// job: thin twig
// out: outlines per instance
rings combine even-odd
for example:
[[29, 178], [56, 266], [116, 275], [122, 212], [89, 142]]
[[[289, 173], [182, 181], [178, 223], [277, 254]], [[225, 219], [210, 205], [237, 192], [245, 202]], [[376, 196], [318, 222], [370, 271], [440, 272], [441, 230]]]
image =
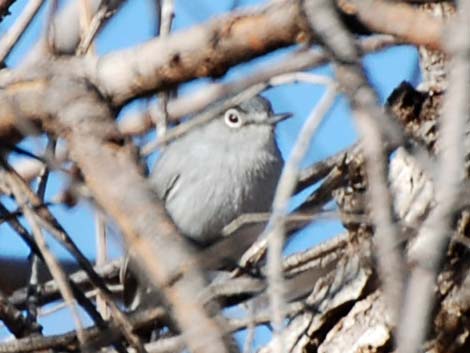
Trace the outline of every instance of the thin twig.
[[38, 257], [33, 253], [31, 253], [31, 272], [29, 280], [28, 289], [28, 296], [27, 311], [29, 319], [33, 322], [37, 322], [38, 306], [38, 302], [39, 302], [38, 298], [39, 294], [38, 288], [39, 280], [39, 268], [40, 262]]
[[81, 321], [80, 315], [77, 304], [67, 279], [66, 275], [49, 249], [47, 245], [43, 234], [37, 222], [37, 218], [32, 210], [28, 205], [27, 198], [14, 178], [7, 174], [9, 184], [19, 205], [23, 208], [23, 212], [26, 218], [30, 223], [34, 239], [43, 256], [44, 259], [53, 277], [56, 281], [59, 287], [61, 293], [71, 312], [72, 316], [77, 332], [77, 337], [82, 347], [86, 347], [86, 339]]
[[[91, 33], [92, 11], [90, 4], [90, 0], [79, 0], [79, 14], [80, 34], [80, 38], [85, 38], [87, 34]], [[89, 50], [91, 46], [92, 39], [86, 44], [87, 44], [82, 53], [79, 53], [82, 55], [90, 52]], [[79, 44], [77, 51], [82, 49]], [[94, 38], [94, 34], [93, 36], [91, 38]]]
[[[174, 0], [157, 0], [158, 4], [159, 14], [159, 26], [158, 35], [163, 38], [168, 36], [171, 30], [172, 23], [174, 16]], [[158, 95], [159, 102], [158, 103], [159, 108], [155, 123], [156, 123], [156, 135], [158, 140], [163, 139], [167, 131], [168, 117], [169, 117], [168, 110], [168, 104], [170, 96], [170, 91], [164, 91]]]
[[[39, 268], [40, 262], [38, 257], [31, 251], [31, 274], [29, 282], [28, 313], [30, 319], [35, 322], [37, 319], [38, 292], [39, 274]], [[44, 200], [46, 189], [47, 184], [49, 177], [49, 168], [45, 164], [39, 177], [37, 192], [38, 197], [44, 204]], [[53, 158], [56, 142], [54, 138], [49, 138], [46, 148], [45, 155]], [[36, 212], [36, 208], [32, 209]]]
[[85, 271], [93, 284], [99, 291], [101, 297], [107, 304], [113, 317], [118, 325], [118, 327], [131, 345], [136, 348], [138, 352], [145, 352], [144, 347], [139, 337], [132, 332], [132, 328], [125, 315], [113, 300], [111, 293], [104, 282], [95, 271], [88, 260], [71, 239], [70, 237], [60, 225], [52, 219], [39, 215], [38, 222], [54, 236], [58, 241], [62, 243], [67, 250], [72, 254]]
[[[121, 261], [115, 260], [108, 263], [102, 268], [95, 268], [96, 272], [108, 283], [116, 281], [118, 276], [121, 265]], [[57, 298], [58, 290], [57, 284], [52, 280], [42, 283], [42, 288], [41, 305], [49, 303]], [[69, 275], [71, 281], [81, 288], [89, 288], [91, 284], [88, 276], [85, 271], [81, 270]], [[27, 288], [20, 288], [13, 293], [10, 298], [13, 304], [20, 309], [24, 309], [27, 298]]]
[[36, 320], [30, 320], [25, 318], [20, 310], [14, 306], [4, 293], [0, 289], [0, 329], [3, 326], [7, 327], [10, 332], [17, 338], [25, 337], [33, 333], [37, 333], [41, 331], [42, 327], [38, 324]]
[[[254, 322], [256, 326], [269, 323], [270, 321], [271, 314], [269, 310], [263, 310], [252, 317], [237, 319], [229, 319], [227, 331], [234, 332], [244, 330]], [[183, 337], [180, 335], [167, 338], [164, 338], [146, 345], [146, 348], [153, 353], [159, 353], [176, 352], [181, 350], [184, 348], [183, 343], [184, 345]], [[306, 308], [305, 302], [297, 302], [289, 305], [284, 314], [287, 317], [292, 317], [294, 316]], [[107, 350], [106, 353], [111, 353], [111, 350]]]
[[[290, 156], [279, 181], [273, 203], [273, 211], [268, 228], [268, 254], [267, 261], [270, 299], [273, 316], [274, 335], [273, 339], [279, 341], [275, 346], [279, 348], [278, 352], [283, 352], [283, 346], [282, 329], [284, 321], [283, 312], [284, 305], [283, 292], [282, 250], [284, 245], [285, 231], [284, 226], [285, 218], [288, 212], [288, 204], [291, 196], [295, 190], [299, 174], [299, 166], [308, 150], [313, 137], [323, 118], [334, 102], [336, 95], [336, 88], [331, 82], [326, 92], [308, 118], [305, 123], [294, 146]], [[305, 80], [307, 77], [301, 77]]]
[[69, 173], [68, 170], [61, 166], [68, 156], [67, 157], [68, 151], [64, 148], [57, 148], [56, 152], [53, 159], [49, 158], [51, 156], [37, 156], [31, 155], [29, 159], [22, 159], [14, 163], [13, 167], [16, 171], [25, 181], [29, 182], [40, 175], [46, 164], [49, 170], [56, 170], [60, 171], [65, 174]]
[[161, 37], [165, 37], [166, 36], [170, 33], [172, 25], [173, 20], [175, 15], [174, 10], [174, 0], [158, 0], [161, 4], [161, 11], [159, 31], [158, 35]]
[[[274, 63], [266, 67], [257, 68], [245, 77], [224, 83], [214, 83], [207, 85], [202, 89], [196, 92], [170, 101], [168, 105], [169, 121], [176, 121], [185, 116], [199, 113], [214, 102], [241, 92], [253, 85], [265, 82], [275, 76], [293, 72], [311, 69], [328, 63], [329, 59], [327, 53], [320, 49], [311, 49], [296, 52], [288, 55], [279, 62]], [[388, 35], [375, 35], [356, 42], [362, 54], [365, 54], [383, 49], [401, 43], [395, 38]], [[149, 122], [148, 113], [138, 115], [134, 114], [123, 118], [119, 125], [123, 133], [127, 135], [142, 134], [152, 126]], [[151, 105], [149, 109], [154, 114], [158, 114], [158, 106]]]
[[[47, 164], [43, 166], [43, 167], [41, 175], [40, 174], [38, 183], [37, 192], [37, 196], [43, 203], [45, 195], [46, 187], [49, 177], [49, 173], [50, 173], [48, 165]], [[46, 147], [45, 156], [46, 154], [46, 160], [53, 160], [54, 158], [54, 152], [56, 144], [56, 143], [55, 139], [51, 138], [50, 138]]]
[[[295, 73], [280, 75], [270, 79], [270, 83], [275, 84], [286, 84], [290, 82], [304, 81], [313, 84], [318, 84], [330, 86], [332, 85], [332, 80], [322, 76], [320, 76], [301, 72], [299, 73]], [[267, 245], [266, 233], [243, 255], [240, 263], [242, 267], [255, 263], [263, 256], [264, 256]], [[311, 123], [319, 123], [314, 119], [320, 119], [324, 116], [317, 117], [317, 110], [320, 115], [327, 104], [331, 94], [334, 93], [328, 90], [322, 100], [319, 104], [318, 107], [313, 110], [307, 121], [311, 121]], [[295, 170], [290, 171], [289, 173], [295, 172], [295, 183], [301, 174], [297, 171], [297, 164], [294, 164]], [[276, 196], [272, 206], [275, 211]], [[310, 127], [313, 128], [312, 135], [315, 131], [316, 125]], [[294, 189], [289, 193], [289, 197], [295, 190], [295, 184]], [[291, 176], [288, 176], [290, 186], [291, 180]], [[309, 127], [308, 126], [307, 122], [304, 127], [305, 128]], [[278, 185], [281, 185], [282, 176]], [[275, 195], [279, 198], [277, 190]], [[285, 215], [285, 212], [280, 213]], [[306, 146], [302, 146], [303, 149]], [[283, 171], [284, 176], [285, 171]], [[285, 168], [286, 171], [287, 166]]]
[[247, 326], [247, 333], [243, 349], [243, 353], [251, 353], [253, 349], [253, 344], [255, 336], [255, 327], [256, 329], [255, 322], [254, 317], [253, 317], [255, 312], [254, 307], [255, 304], [253, 302], [249, 302], [246, 306], [247, 306], [246, 310], [248, 319], [251, 319]]
[[[106, 225], [104, 217], [99, 212], [95, 212], [95, 223], [96, 245], [97, 249], [96, 266], [99, 268], [104, 266], [107, 262], [107, 242]], [[101, 314], [105, 320], [109, 319], [109, 312], [105, 300], [99, 292], [97, 295], [97, 309]]]
[[89, 50], [96, 36], [103, 25], [108, 18], [116, 11], [116, 7], [110, 7], [108, 2], [103, 2], [100, 6], [95, 14], [86, 28], [83, 28], [80, 42], [76, 50], [76, 54], [80, 56], [86, 54]]
[[[37, 352], [55, 348], [59, 351], [64, 351], [64, 347], [67, 347], [67, 351], [77, 351], [77, 335], [76, 331], [71, 331], [64, 334], [45, 336], [39, 336], [29, 337], [11, 342], [0, 343], [0, 351], [4, 353], [31, 352]], [[131, 320], [133, 325], [137, 328], [141, 327], [147, 323], [163, 317], [165, 313], [161, 307], [146, 309], [148, 310], [131, 314]], [[116, 337], [112, 327], [104, 329], [99, 326], [94, 326], [85, 329], [86, 335], [92, 342], [101, 341], [108, 343]], [[132, 348], [128, 350], [121, 350], [120, 352], [137, 351]], [[109, 349], [108, 351], [117, 352], [113, 349]]]
[[161, 139], [156, 141], [152, 141], [143, 147], [141, 153], [144, 155], [148, 155], [163, 144], [180, 137], [193, 129], [214, 119], [221, 113], [231, 107], [237, 105], [263, 91], [268, 86], [265, 84], [258, 84], [246, 90], [235, 96], [225, 100], [220, 104], [213, 107], [195, 117], [188, 122], [180, 125], [174, 128], [170, 131]]
[[[82, 292], [74, 282], [70, 280], [68, 282], [79, 304], [84, 308], [87, 313], [100, 328], [107, 328], [107, 325], [98, 312], [97, 312], [95, 307]], [[25, 227], [20, 223], [16, 217], [6, 219], [8, 223], [17, 233], [28, 246], [34, 254], [40, 258], [45, 263], [44, 257], [40, 249], [33, 238]], [[6, 162], [2, 161], [4, 169], [8, 172], [7, 176], [12, 179], [14, 178], [17, 185], [21, 188], [23, 193], [37, 202], [37, 196], [28, 188], [24, 182]], [[120, 352], [126, 351], [120, 342], [116, 342], [112, 345]], [[0, 203], [0, 215], [4, 215], [9, 213], [8, 209], [6, 208]], [[88, 270], [88, 275], [92, 280], [93, 276]], [[111, 299], [110, 303], [113, 305], [114, 303]], [[99, 279], [100, 282], [100, 277], [96, 275]], [[40, 218], [39, 221], [43, 221]]]
[[[266, 67], [258, 68], [244, 77], [230, 82], [222, 83], [215, 83], [208, 85], [194, 93], [169, 102], [168, 109], [171, 120], [175, 120], [187, 115], [200, 112], [206, 107], [213, 102], [232, 95], [239, 93], [253, 85], [265, 82], [269, 80], [273, 77], [288, 73], [311, 69], [328, 63], [330, 58], [326, 52], [320, 49], [309, 49], [295, 52], [286, 56], [279, 61]], [[362, 54], [373, 52], [401, 43], [395, 37], [387, 35], [376, 35], [356, 42]]]
[[[133, 333], [130, 325], [125, 315], [113, 300], [111, 293], [102, 279], [94, 270], [91, 264], [57, 220], [47, 208], [40, 208], [37, 212], [37, 216], [34, 220], [47, 230], [70, 252], [87, 274], [94, 285], [98, 288], [103, 299], [107, 302], [111, 312], [127, 340], [140, 352], [144, 352], [143, 345], [138, 336]], [[40, 199], [33, 193], [25, 182], [12, 170], [9, 171], [10, 178], [15, 179], [15, 183], [28, 198], [32, 208], [40, 204]]]
[[7, 33], [4, 34], [0, 43], [0, 62], [3, 62], [10, 53], [13, 48], [17, 43], [22, 36], [37, 13], [43, 4], [45, 0], [30, 0], [27, 4], [21, 15]]
[[180, 125], [174, 128], [165, 135], [162, 139], [151, 142], [142, 148], [142, 154], [147, 155], [162, 145], [182, 136], [193, 129], [214, 119], [221, 113], [229, 108], [242, 102], [265, 90], [268, 87], [303, 81], [311, 83], [324, 85], [329, 83], [328, 79], [322, 76], [298, 72], [288, 73], [269, 78], [266, 82], [255, 84], [244, 91], [232, 97], [225, 100], [221, 103], [216, 105], [193, 118], [188, 122]]

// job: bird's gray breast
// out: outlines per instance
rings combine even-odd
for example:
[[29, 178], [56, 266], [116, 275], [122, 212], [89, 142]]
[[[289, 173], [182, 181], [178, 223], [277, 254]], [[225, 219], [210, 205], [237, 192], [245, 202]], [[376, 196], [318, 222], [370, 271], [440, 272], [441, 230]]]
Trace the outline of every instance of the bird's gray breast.
[[278, 149], [274, 143], [266, 148], [253, 148], [249, 151], [236, 149], [232, 151], [215, 151], [213, 146], [206, 144], [195, 145], [190, 148], [183, 148], [184, 143], [179, 146], [170, 146], [157, 163], [152, 180], [160, 197], [164, 199], [167, 210], [175, 223], [183, 234], [198, 242], [205, 243], [212, 241], [219, 235], [222, 228], [243, 213], [258, 212], [265, 212], [270, 209], [274, 193], [280, 174], [283, 162]]

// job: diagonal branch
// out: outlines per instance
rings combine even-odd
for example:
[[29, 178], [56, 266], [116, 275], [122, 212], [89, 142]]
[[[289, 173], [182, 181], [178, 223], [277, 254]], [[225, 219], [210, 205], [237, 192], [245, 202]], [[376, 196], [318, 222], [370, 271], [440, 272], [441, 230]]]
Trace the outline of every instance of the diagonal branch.
[[[310, 37], [307, 23], [301, 13], [301, 7], [297, 1], [280, 1], [258, 9], [223, 17], [185, 31], [180, 31], [165, 37], [152, 40], [139, 47], [112, 53], [101, 58], [90, 66], [88, 77], [115, 106], [119, 106], [136, 97], [174, 87], [176, 84], [202, 77], [218, 77], [224, 74], [230, 67], [279, 48], [305, 42]], [[442, 27], [439, 19], [429, 18], [438, 28]]]
[[308, 150], [314, 135], [322, 120], [334, 102], [336, 95], [336, 88], [332, 81], [327, 87], [326, 92], [310, 115], [307, 119], [300, 133], [287, 164], [284, 168], [277, 187], [275, 197], [273, 203], [273, 212], [268, 230], [268, 257], [267, 259], [271, 309], [273, 313], [274, 338], [279, 340], [279, 352], [283, 352], [283, 337], [282, 330], [284, 318], [283, 314], [284, 304], [284, 286], [282, 266], [282, 250], [284, 246], [285, 236], [285, 221], [288, 210], [288, 204], [296, 186], [299, 174], [299, 166]]
[[[226, 348], [222, 340], [222, 330], [208, 314], [193, 293], [200, 293], [204, 287], [205, 281], [198, 267], [181, 268], [180, 264], [184, 263], [191, 257], [189, 248], [170, 220], [156, 195], [144, 177], [140, 174], [132, 148], [121, 140], [109, 109], [99, 101], [89, 96], [82, 96], [82, 99], [71, 102], [58, 113], [58, 123], [68, 131], [67, 137], [71, 157], [79, 166], [89, 187], [98, 203], [113, 217], [123, 232], [128, 248], [136, 257], [141, 270], [140, 275], [162, 290], [168, 300], [173, 306], [176, 319], [184, 334], [187, 344], [192, 351], [199, 352], [205, 345], [203, 341], [208, 341], [212, 343], [203, 349], [207, 352], [225, 352]], [[70, 85], [71, 89], [87, 89], [76, 85]]]
[[18, 203], [22, 207], [24, 215], [29, 222], [31, 226], [34, 239], [44, 260], [57, 283], [60, 291], [72, 314], [72, 317], [76, 327], [77, 333], [77, 337], [80, 343], [81, 347], [86, 347], [86, 338], [84, 334], [83, 327], [78, 309], [78, 306], [73, 294], [72, 289], [63, 270], [47, 246], [44, 235], [38, 224], [36, 216], [28, 204], [28, 201], [26, 196], [14, 177], [7, 173], [6, 175], [8, 184], [9, 184]]
[[35, 0], [29, 2], [21, 15], [7, 33], [3, 35], [0, 44], [0, 61], [2, 63], [22, 36], [29, 25], [43, 4], [45, 0]]

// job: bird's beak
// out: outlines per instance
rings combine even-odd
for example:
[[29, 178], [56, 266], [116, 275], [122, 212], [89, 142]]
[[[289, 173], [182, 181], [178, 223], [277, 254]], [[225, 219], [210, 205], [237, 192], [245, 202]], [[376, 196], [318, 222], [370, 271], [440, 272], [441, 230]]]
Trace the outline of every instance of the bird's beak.
[[277, 114], [270, 117], [269, 116], [268, 122], [269, 124], [274, 125], [289, 118], [293, 116], [293, 114], [291, 113], [280, 113], [282, 114]]

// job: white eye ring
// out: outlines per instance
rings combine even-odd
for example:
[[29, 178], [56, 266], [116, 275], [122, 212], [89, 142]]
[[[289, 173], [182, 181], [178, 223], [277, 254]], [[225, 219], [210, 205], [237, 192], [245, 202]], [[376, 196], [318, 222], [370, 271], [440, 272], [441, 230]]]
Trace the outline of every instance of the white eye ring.
[[234, 109], [230, 109], [225, 112], [224, 119], [225, 123], [231, 128], [239, 128], [241, 127], [243, 122], [240, 116], [238, 111]]

